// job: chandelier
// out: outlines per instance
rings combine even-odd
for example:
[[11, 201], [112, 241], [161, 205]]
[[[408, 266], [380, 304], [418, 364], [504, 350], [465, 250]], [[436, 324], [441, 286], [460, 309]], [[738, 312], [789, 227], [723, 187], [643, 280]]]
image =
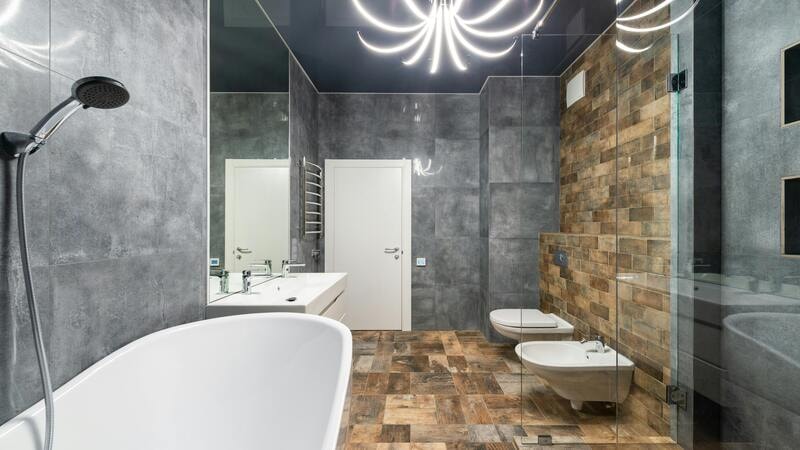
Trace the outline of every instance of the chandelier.
[[431, 6], [425, 11], [413, 0], [402, 0], [410, 13], [417, 19], [417, 23], [410, 25], [399, 25], [386, 22], [378, 18], [367, 10], [359, 0], [352, 0], [355, 7], [368, 22], [385, 32], [405, 36], [405, 40], [395, 45], [386, 47], [374, 45], [365, 39], [361, 32], [357, 32], [358, 38], [367, 49], [380, 54], [409, 54], [402, 62], [408, 66], [414, 65], [421, 60], [424, 55], [432, 53], [429, 72], [434, 75], [438, 70], [445, 48], [454, 66], [462, 71], [468, 70], [460, 53], [463, 49], [472, 54], [485, 58], [499, 58], [510, 52], [516, 44], [516, 37], [509, 47], [501, 49], [486, 49], [480, 46], [475, 41], [508, 38], [529, 27], [535, 20], [541, 11], [544, 0], [540, 0], [537, 8], [525, 19], [511, 27], [498, 29], [483, 29], [484, 25], [507, 7], [512, 0], [500, 0], [493, 6], [481, 14], [470, 18], [462, 17], [461, 9], [465, 0], [429, 0]]

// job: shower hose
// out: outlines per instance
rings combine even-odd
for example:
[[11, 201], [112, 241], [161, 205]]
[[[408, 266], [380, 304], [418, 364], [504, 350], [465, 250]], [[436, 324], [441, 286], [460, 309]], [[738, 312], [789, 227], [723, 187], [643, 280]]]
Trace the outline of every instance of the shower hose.
[[43, 386], [45, 405], [45, 443], [44, 450], [52, 450], [54, 429], [54, 412], [52, 384], [42, 336], [38, 310], [33, 289], [29, 258], [29, 252], [27, 242], [25, 218], [24, 185], [25, 163], [27, 153], [22, 153], [17, 159], [17, 169], [16, 190], [18, 230], [23, 274], [26, 290], [27, 299], [36, 352]]

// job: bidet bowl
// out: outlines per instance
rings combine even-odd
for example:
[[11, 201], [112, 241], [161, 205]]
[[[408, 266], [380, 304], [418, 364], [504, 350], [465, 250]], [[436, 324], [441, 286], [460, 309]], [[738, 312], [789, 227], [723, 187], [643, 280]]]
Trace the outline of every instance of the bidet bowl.
[[575, 341], [534, 341], [522, 343], [516, 346], [515, 351], [526, 369], [545, 380], [557, 394], [571, 401], [573, 408], [580, 409], [584, 401], [600, 401], [622, 403], [628, 396], [635, 366], [632, 361], [609, 347], [605, 347], [606, 351], [602, 353], [591, 351], [594, 347], [594, 343], [583, 344]]

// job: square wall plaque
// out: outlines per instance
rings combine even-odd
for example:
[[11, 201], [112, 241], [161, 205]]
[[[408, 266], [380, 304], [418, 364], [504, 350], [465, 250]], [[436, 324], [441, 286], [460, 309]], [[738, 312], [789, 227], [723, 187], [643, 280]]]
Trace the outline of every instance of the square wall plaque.
[[782, 241], [781, 246], [783, 255], [787, 256], [800, 257], [800, 176], [782, 178], [782, 220], [781, 229]]

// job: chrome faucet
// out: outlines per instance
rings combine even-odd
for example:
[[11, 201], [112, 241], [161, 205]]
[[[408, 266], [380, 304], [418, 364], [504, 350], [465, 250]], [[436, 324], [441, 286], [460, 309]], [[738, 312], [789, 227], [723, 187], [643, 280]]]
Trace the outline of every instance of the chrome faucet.
[[278, 277], [272, 273], [271, 266], [271, 261], [267, 260], [265, 264], [251, 264], [251, 266], [256, 267], [264, 267], [266, 272], [254, 273], [250, 270], [244, 270], [242, 273], [242, 293], [246, 294], [250, 294], [254, 277], [266, 277], [268, 281]]
[[591, 348], [585, 351], [590, 352], [605, 353], [605, 338], [601, 335], [597, 335], [595, 336], [581, 339], [581, 344], [594, 342], [595, 346], [592, 350]]
[[291, 268], [298, 268], [305, 267], [305, 264], [298, 263], [294, 260], [284, 260], [282, 263], [282, 275], [284, 278], [288, 278], [291, 272]]

